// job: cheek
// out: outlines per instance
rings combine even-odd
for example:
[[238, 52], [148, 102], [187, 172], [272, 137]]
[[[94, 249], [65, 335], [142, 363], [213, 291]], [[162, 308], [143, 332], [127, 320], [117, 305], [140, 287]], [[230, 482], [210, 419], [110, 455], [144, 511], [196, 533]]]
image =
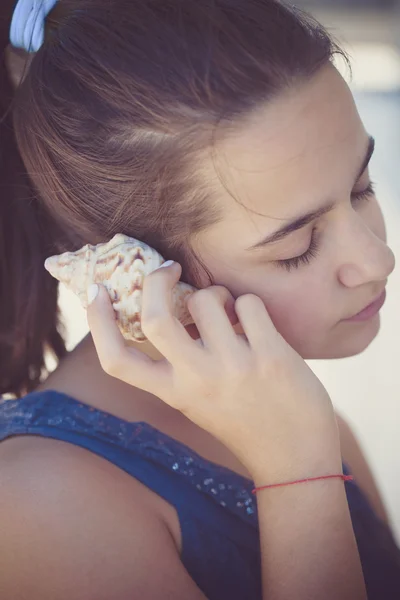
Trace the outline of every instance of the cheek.
[[[227, 287], [235, 298], [246, 293], [253, 293], [262, 299], [277, 330], [296, 351], [303, 355], [314, 354], [315, 348], [319, 348], [326, 339], [329, 328], [332, 327], [332, 311], [328, 309], [333, 304], [328, 300], [333, 295], [331, 283], [327, 277], [328, 268], [319, 261], [314, 268], [310, 266], [297, 272], [289, 273], [283, 270], [273, 271], [267, 267], [249, 268], [242, 270], [228, 266], [228, 260], [222, 262], [215, 260], [206, 263], [217, 284]], [[236, 326], [237, 333], [242, 333], [240, 326]]]
[[291, 294], [276, 294], [271, 298], [266, 301], [267, 309], [276, 328], [289, 344], [298, 351], [302, 348], [307, 338], [309, 341], [316, 336], [322, 325], [315, 316], [322, 313], [317, 309], [320, 303], [314, 293], [312, 301], [306, 290], [298, 290]]
[[277, 330], [294, 349], [302, 355], [311, 354], [325, 342], [335, 320], [334, 310], [331, 299], [334, 295], [332, 287], [332, 282], [327, 274], [329, 269], [318, 261], [301, 270], [288, 273], [284, 270], [275, 273], [270, 279], [268, 283], [254, 291], [264, 302], [271, 318]]

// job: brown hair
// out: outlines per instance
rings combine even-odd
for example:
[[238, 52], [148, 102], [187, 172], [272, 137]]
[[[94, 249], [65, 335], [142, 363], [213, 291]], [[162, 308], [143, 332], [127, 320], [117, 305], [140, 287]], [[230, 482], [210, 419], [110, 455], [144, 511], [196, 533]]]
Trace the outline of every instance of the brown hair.
[[47, 233], [56, 227], [49, 214], [38, 203], [32, 190], [17, 148], [12, 123], [11, 105], [13, 90], [7, 69], [5, 49], [8, 44], [9, 17], [14, 1], [2, 0], [0, 20], [0, 229], [0, 395], [7, 393], [19, 395], [35, 388], [45, 370], [44, 352], [51, 351], [58, 359], [65, 355], [64, 342], [58, 330], [59, 326], [57, 307], [57, 284], [43, 268], [43, 261], [51, 250]]
[[167, 258], [178, 260], [183, 266], [182, 279], [196, 285], [202, 264], [192, 251], [190, 242], [196, 234], [220, 218], [218, 207], [212, 200], [212, 191], [200, 168], [202, 156], [210, 152], [217, 124], [233, 124], [298, 80], [310, 77], [340, 51], [322, 26], [296, 8], [271, 0], [60, 0], [48, 18], [45, 44], [33, 59], [28, 75], [19, 89], [14, 110], [14, 121], [19, 147], [32, 182], [49, 214], [74, 234], [76, 245], [106, 241], [118, 231], [147, 242]]

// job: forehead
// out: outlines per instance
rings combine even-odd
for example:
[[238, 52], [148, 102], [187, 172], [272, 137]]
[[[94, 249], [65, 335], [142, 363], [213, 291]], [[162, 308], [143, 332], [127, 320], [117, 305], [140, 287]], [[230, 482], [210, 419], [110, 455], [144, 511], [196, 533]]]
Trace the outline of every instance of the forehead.
[[358, 114], [349, 88], [334, 67], [330, 66], [322, 70], [308, 82], [299, 84], [252, 114], [235, 130], [216, 142], [213, 159], [215, 190], [215, 201], [222, 203], [224, 216], [221, 222], [200, 235], [202, 245], [225, 245], [231, 251], [240, 252], [257, 241], [260, 234], [264, 236], [282, 226], [282, 220], [291, 219], [325, 204], [350, 191], [354, 184], [354, 178], [365, 154], [367, 136]]

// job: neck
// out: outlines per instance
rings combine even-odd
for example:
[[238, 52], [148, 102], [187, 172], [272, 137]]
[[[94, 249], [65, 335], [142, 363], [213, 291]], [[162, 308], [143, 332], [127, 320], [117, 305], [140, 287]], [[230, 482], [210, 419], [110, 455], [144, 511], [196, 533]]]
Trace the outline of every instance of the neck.
[[[167, 405], [163, 401], [151, 394], [107, 375], [101, 368], [91, 336], [87, 335], [78, 345], [60, 364], [57, 368], [37, 390], [52, 389], [67, 394], [80, 401], [129, 421], [146, 420], [153, 420], [155, 413], [163, 418], [185, 418], [181, 414]], [[163, 360], [162, 356], [149, 342], [129, 344], [155, 360]]]

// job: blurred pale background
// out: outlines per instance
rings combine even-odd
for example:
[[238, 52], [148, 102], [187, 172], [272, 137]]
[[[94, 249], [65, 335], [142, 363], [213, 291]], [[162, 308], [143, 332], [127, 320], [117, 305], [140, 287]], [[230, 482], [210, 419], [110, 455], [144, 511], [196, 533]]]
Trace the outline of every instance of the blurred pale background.
[[[399, 261], [400, 254], [400, 3], [395, 1], [353, 0], [346, 2], [342, 0], [315, 0], [308, 2], [297, 2], [298, 5], [308, 5], [314, 14], [335, 33], [337, 39], [345, 45], [353, 60], [353, 88], [359, 109], [368, 130], [377, 140], [376, 154], [372, 163], [372, 179], [378, 183], [378, 193], [386, 219], [389, 241]], [[382, 329], [378, 338], [366, 352], [357, 357], [340, 361], [326, 361], [312, 362], [311, 366], [326, 386], [338, 411], [349, 421], [360, 440], [370, 462], [388, 508], [397, 537], [400, 541], [400, 427], [400, 360], [398, 347], [400, 338], [400, 268], [390, 278], [387, 303], [382, 311]], [[60, 295], [60, 301], [68, 331], [68, 347], [72, 348], [88, 330], [84, 313], [75, 297], [62, 289]]]

